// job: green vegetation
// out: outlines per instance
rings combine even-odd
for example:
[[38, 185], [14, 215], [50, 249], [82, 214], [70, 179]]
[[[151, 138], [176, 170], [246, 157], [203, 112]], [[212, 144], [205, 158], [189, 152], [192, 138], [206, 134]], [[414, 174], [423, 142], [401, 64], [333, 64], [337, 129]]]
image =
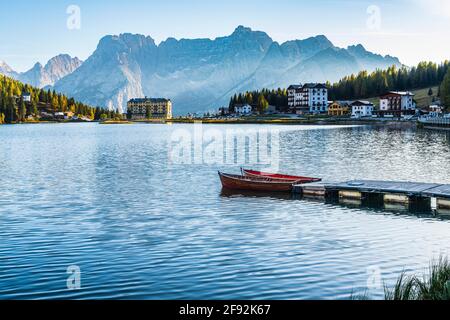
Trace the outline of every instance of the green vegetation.
[[[35, 122], [42, 111], [51, 114], [58, 112], [70, 112], [76, 115], [86, 117], [92, 120], [99, 120], [102, 114], [109, 118], [118, 118], [122, 116], [115, 112], [102, 109], [98, 107], [95, 108], [74, 100], [73, 98], [69, 98], [63, 94], [59, 94], [54, 91], [36, 88], [5, 76], [0, 76], [0, 124], [8, 123], [27, 122], [25, 121]], [[31, 95], [31, 101], [27, 102], [24, 98], [25, 93]]]
[[234, 113], [235, 106], [241, 104], [248, 104], [256, 106], [260, 112], [265, 111], [268, 107], [270, 105], [277, 107], [277, 109], [282, 110], [286, 110], [288, 105], [287, 89], [280, 89], [274, 90], [264, 89], [260, 91], [248, 91], [243, 94], [242, 93], [236, 94], [231, 98], [229, 105], [230, 111]]
[[258, 111], [261, 113], [265, 112], [268, 109], [269, 105], [268, 101], [267, 100], [263, 94], [260, 94], [258, 98], [258, 102], [257, 107], [258, 105]]
[[[424, 300], [435, 301], [450, 300], [450, 262], [445, 258], [440, 258], [439, 260], [431, 263], [427, 274], [420, 276], [414, 276], [403, 273], [400, 275], [395, 285], [391, 288], [385, 288], [385, 300], [398, 301], [403, 301]], [[367, 293], [360, 296], [351, 296], [351, 300], [369, 300]]]
[[430, 267], [428, 274], [422, 277], [412, 276], [408, 276], [402, 273], [393, 289], [386, 289], [385, 294], [386, 300], [450, 300], [450, 264], [448, 260], [441, 258], [438, 262], [433, 262]]
[[[378, 104], [378, 97], [388, 91], [412, 91], [417, 94], [416, 99], [418, 106], [424, 107], [429, 105], [435, 97], [439, 96], [440, 91], [447, 93], [443, 99], [446, 106], [450, 106], [450, 86], [449, 61], [438, 64], [431, 62], [421, 62], [415, 67], [410, 68], [404, 67], [398, 68], [394, 65], [386, 70], [378, 70], [372, 73], [365, 71], [345, 77], [335, 84], [326, 83], [329, 88], [329, 100], [345, 100], [368, 99]], [[285, 111], [288, 109], [288, 103], [287, 90], [280, 88], [276, 90], [263, 89], [262, 91], [249, 91], [235, 95], [231, 98], [229, 106], [231, 113], [237, 104], [241, 104], [248, 103], [252, 105], [258, 106], [260, 94], [264, 96], [270, 105], [276, 106], [278, 110]], [[445, 76], [446, 81], [442, 84], [442, 90], [438, 90]]]
[[449, 69], [450, 62], [446, 61], [438, 65], [431, 62], [420, 62], [417, 67], [409, 68], [405, 67], [399, 68], [393, 66], [385, 70], [378, 70], [370, 74], [366, 71], [361, 72], [357, 75], [352, 75], [344, 78], [337, 83], [330, 86], [329, 96], [330, 100], [345, 100], [360, 99], [382, 95], [388, 91], [398, 91], [411, 90], [423, 88], [427, 88], [426, 94], [428, 89], [440, 85]]
[[444, 106], [445, 106], [447, 111], [449, 111], [450, 109], [450, 70], [448, 70], [445, 76], [441, 85], [441, 101]]
[[[439, 86], [435, 86], [431, 88], [425, 88], [410, 91], [415, 95], [414, 99], [416, 102], [418, 107], [421, 108], [427, 107], [432, 104], [433, 104], [434, 101], [438, 100]], [[380, 105], [379, 104], [379, 97], [377, 96], [365, 99], [371, 102], [376, 106]], [[429, 90], [431, 89], [433, 91], [433, 95], [429, 97]]]

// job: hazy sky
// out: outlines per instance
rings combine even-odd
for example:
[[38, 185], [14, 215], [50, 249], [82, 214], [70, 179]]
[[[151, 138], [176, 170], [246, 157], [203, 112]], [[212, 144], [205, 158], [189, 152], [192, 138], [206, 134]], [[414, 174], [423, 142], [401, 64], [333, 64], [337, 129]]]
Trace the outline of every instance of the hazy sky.
[[345, 47], [351, 44], [361, 43], [370, 51], [397, 56], [403, 63], [411, 65], [423, 60], [443, 61], [450, 58], [450, 0], [312, 0], [229, 0], [225, 1], [205, 0], [168, 0], [164, 1], [148, 0], [23, 0], [19, 1], [0, 1], [0, 59], [6, 62], [17, 71], [23, 71], [33, 66], [38, 61], [44, 64], [50, 58], [60, 53], [68, 53], [84, 60], [94, 51], [100, 38], [108, 34], [116, 34], [128, 32], [149, 35], [159, 42], [169, 37], [182, 38], [212, 38], [231, 34], [237, 25], [243, 25], [266, 32], [275, 40], [280, 42], [322, 34], [326, 35], [336, 46]]

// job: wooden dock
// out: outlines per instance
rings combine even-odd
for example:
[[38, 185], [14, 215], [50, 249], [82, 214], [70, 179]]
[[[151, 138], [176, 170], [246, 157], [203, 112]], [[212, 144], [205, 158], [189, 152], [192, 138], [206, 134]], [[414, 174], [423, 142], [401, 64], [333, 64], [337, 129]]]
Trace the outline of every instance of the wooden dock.
[[431, 202], [433, 198], [437, 199], [437, 209], [450, 209], [450, 185], [427, 183], [404, 182], [390, 181], [375, 181], [355, 180], [341, 183], [319, 183], [299, 185], [295, 185], [293, 189], [294, 193], [300, 194], [306, 197], [322, 197], [328, 199], [356, 201], [374, 203], [397, 204], [410, 205], [422, 208], [431, 208]]
[[436, 117], [434, 118], [419, 118], [418, 123], [421, 126], [427, 129], [433, 129], [450, 130], [450, 118]]
[[327, 186], [331, 185], [331, 183], [316, 182], [318, 183], [313, 183], [294, 185], [293, 187], [293, 191], [295, 194], [299, 194], [306, 198], [326, 198], [327, 196], [326, 191]]

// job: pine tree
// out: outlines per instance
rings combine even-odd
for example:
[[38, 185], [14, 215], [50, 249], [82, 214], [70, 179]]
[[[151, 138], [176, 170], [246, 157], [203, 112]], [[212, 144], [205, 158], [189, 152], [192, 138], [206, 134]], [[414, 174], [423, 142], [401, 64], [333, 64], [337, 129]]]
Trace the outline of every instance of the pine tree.
[[31, 107], [31, 114], [36, 115], [38, 115], [39, 111], [38, 113], [37, 103], [34, 101], [33, 100]]
[[19, 111], [18, 109], [19, 116], [19, 120], [21, 121], [25, 121], [27, 112], [27, 110], [25, 102], [22, 99], [20, 102]]
[[[410, 68], [404, 66], [399, 68], [394, 66], [390, 67], [385, 70], [377, 70], [371, 73], [363, 71], [355, 75], [346, 76], [332, 86], [328, 81], [329, 95], [329, 100], [347, 100], [362, 99], [379, 96], [389, 91], [404, 91], [436, 86], [440, 85], [449, 68], [450, 62], [446, 61], [438, 65], [431, 62], [421, 62], [415, 67]], [[231, 98], [229, 105], [231, 112], [237, 104], [249, 103], [258, 105], [260, 95], [263, 95], [270, 105], [274, 105], [280, 110], [286, 111], [288, 104], [287, 89], [271, 90], [264, 88], [259, 91], [240, 93]], [[440, 88], [437, 95], [440, 96], [441, 90]]]
[[57, 112], [59, 108], [59, 100], [57, 95], [56, 94], [52, 94], [51, 105], [52, 108], [54, 112]]
[[258, 98], [258, 111], [261, 113], [265, 112], [267, 109], [269, 105], [269, 104], [264, 95], [264, 94], [261, 93]]
[[[96, 109], [81, 103], [77, 102], [72, 98], [68, 98], [62, 94], [58, 94], [49, 90], [44, 90], [27, 85], [6, 76], [0, 75], [0, 109], [1, 123], [12, 123], [25, 120], [27, 115], [35, 115], [39, 114], [39, 108], [44, 106], [47, 110], [50, 106], [54, 112], [61, 111], [75, 111], [79, 114], [97, 119], [101, 113], [97, 116]], [[21, 97], [25, 93], [31, 94], [31, 103], [25, 103]]]
[[253, 97], [252, 93], [248, 92], [246, 92], [245, 99], [247, 104], [251, 105], [252, 103], [253, 105], [254, 100], [253, 102]]
[[441, 85], [441, 101], [446, 110], [449, 111], [450, 109], [450, 70], [448, 70], [446, 75], [445, 76]]

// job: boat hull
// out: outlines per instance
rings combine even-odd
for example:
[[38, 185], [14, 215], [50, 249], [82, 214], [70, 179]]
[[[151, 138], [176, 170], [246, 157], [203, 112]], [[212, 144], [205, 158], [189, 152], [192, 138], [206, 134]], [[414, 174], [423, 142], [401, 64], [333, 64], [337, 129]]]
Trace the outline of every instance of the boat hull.
[[230, 175], [219, 173], [219, 174], [223, 188], [231, 190], [255, 191], [262, 192], [291, 192], [293, 188], [293, 182], [291, 181], [276, 180], [274, 179], [257, 177], [248, 177], [242, 176]]
[[307, 183], [320, 182], [321, 180], [320, 178], [316, 178], [299, 176], [295, 176], [279, 174], [267, 173], [258, 171], [242, 169], [242, 172], [244, 176], [251, 177], [264, 177], [273, 179], [286, 180], [292, 181], [298, 183], [296, 184]]

